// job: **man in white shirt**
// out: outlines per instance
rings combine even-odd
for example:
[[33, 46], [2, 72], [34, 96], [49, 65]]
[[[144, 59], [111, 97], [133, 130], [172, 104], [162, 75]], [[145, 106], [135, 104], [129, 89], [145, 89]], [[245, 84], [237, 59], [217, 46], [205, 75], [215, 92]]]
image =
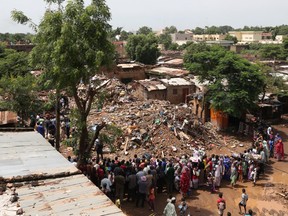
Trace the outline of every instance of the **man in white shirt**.
[[244, 212], [246, 215], [246, 206], [248, 199], [248, 195], [246, 194], [246, 190], [244, 189], [242, 189], [242, 193], [241, 200], [239, 204], [239, 210], [240, 210], [239, 214], [242, 214], [242, 207], [241, 209], [242, 205], [244, 208]]

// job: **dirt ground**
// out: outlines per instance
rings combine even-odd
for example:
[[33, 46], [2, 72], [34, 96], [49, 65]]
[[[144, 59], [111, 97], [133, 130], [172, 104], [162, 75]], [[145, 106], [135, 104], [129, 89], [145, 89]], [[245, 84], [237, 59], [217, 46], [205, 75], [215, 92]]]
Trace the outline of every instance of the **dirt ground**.
[[[279, 162], [272, 158], [266, 168], [264, 176], [262, 175], [255, 187], [251, 182], [237, 183], [237, 186], [233, 189], [227, 181], [222, 181], [222, 186], [219, 191], [223, 193], [227, 203], [227, 207], [225, 213], [230, 212], [234, 215], [239, 215], [238, 203], [240, 202], [242, 188], [245, 188], [248, 195], [249, 195], [249, 199], [247, 203], [247, 210], [252, 209], [255, 215], [264, 216], [272, 215], [275, 216], [288, 216], [288, 200], [286, 200], [278, 194], [284, 188], [288, 190], [288, 130], [287, 123], [283, 123], [273, 126], [280, 134], [284, 140], [285, 160], [280, 162]], [[216, 201], [218, 197], [218, 193], [214, 193], [212, 194], [206, 186], [203, 186], [197, 190], [193, 190], [191, 196], [186, 200], [190, 209], [188, 211], [191, 216], [207, 216], [218, 215], [217, 212]], [[207, 153], [228, 154], [234, 152], [242, 152], [247, 146], [251, 144], [251, 139], [246, 137], [241, 137], [239, 142], [244, 144], [244, 147], [239, 147], [233, 148], [234, 143], [229, 143], [229, 136], [225, 137], [227, 145], [221, 148], [215, 148]], [[144, 208], [136, 208], [134, 203], [123, 202], [122, 209], [128, 216], [145, 216], [151, 215], [147, 203]], [[162, 215], [168, 196], [165, 192], [161, 194], [157, 194], [155, 206], [155, 215]], [[177, 198], [176, 206], [180, 204], [181, 195], [177, 193], [173, 194]]]

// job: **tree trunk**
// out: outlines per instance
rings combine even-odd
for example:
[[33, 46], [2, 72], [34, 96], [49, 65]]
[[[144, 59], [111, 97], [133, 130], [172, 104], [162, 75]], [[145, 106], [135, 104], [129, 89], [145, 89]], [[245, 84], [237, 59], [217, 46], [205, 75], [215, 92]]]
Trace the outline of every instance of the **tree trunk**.
[[61, 150], [60, 149], [60, 102], [59, 104], [60, 98], [60, 93], [59, 89], [56, 89], [56, 141], [55, 146], [57, 151]]
[[79, 143], [79, 149], [78, 156], [77, 167], [79, 167], [84, 164], [86, 163], [86, 159], [88, 152], [86, 151], [87, 147], [88, 145], [89, 147], [88, 133], [86, 121], [86, 116], [83, 116], [83, 114], [81, 114], [81, 133]]
[[103, 122], [99, 125], [97, 125], [93, 138], [90, 143], [87, 147], [86, 152], [90, 152], [96, 140], [99, 136], [100, 132], [106, 125], [106, 124], [107, 123]]

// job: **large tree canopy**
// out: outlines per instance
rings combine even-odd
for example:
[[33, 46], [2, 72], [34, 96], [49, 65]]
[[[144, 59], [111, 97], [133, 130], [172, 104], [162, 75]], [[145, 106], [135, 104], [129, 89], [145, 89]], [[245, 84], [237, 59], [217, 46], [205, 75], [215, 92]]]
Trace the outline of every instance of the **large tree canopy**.
[[[44, 70], [44, 78], [47, 80], [58, 90], [67, 89], [73, 96], [77, 107], [78, 117], [78, 129], [80, 136], [78, 151], [79, 160], [78, 165], [84, 162], [85, 158], [90, 152], [96, 138], [90, 139], [88, 135], [87, 122], [87, 117], [90, 111], [94, 97], [107, 82], [103, 82], [99, 79], [91, 79], [102, 65], [108, 65], [114, 55], [114, 51], [112, 43], [108, 39], [111, 28], [108, 22], [111, 18], [109, 10], [104, 0], [92, 0], [86, 7], [83, 0], [72, 0], [63, 5], [64, 0], [44, 0], [50, 4], [58, 3], [58, 7], [48, 7], [37, 29], [37, 33], [35, 37], [35, 43], [36, 45], [31, 54], [33, 65]], [[19, 22], [28, 24], [31, 19], [27, 18], [22, 22], [21, 13], [13, 11], [13, 17]]]
[[258, 66], [249, 62], [232, 52], [226, 50], [218, 46], [208, 46], [204, 44], [192, 44], [187, 49], [184, 59], [186, 67], [196, 75], [198, 75], [201, 82], [208, 82], [208, 89], [206, 99], [210, 102], [212, 107], [215, 109], [236, 117], [241, 117], [243, 113], [252, 108], [257, 100], [259, 94], [262, 90], [264, 85], [264, 77]]
[[32, 70], [29, 66], [28, 59], [28, 54], [24, 52], [18, 52], [14, 50], [5, 48], [5, 45], [0, 43], [0, 78], [4, 76], [13, 76], [24, 75], [30, 72]]
[[135, 60], [145, 64], [155, 64], [157, 60], [157, 59], [160, 55], [160, 52], [158, 48], [158, 41], [155, 35], [151, 33], [151, 34], [146, 35], [142, 34], [138, 35], [130, 35], [128, 38], [127, 44], [126, 46], [126, 50], [129, 56], [132, 60]]

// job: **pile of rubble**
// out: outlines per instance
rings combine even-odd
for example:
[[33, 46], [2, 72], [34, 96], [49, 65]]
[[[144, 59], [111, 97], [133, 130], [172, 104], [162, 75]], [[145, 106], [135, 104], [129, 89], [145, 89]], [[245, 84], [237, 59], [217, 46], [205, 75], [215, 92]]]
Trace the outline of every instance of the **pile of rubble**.
[[220, 146], [224, 143], [222, 136], [217, 134], [216, 130], [210, 123], [203, 124], [191, 113], [191, 108], [186, 105], [174, 105], [167, 101], [153, 100], [141, 101], [134, 97], [132, 93], [133, 89], [131, 86], [126, 86], [122, 84], [118, 80], [113, 80], [107, 90], [110, 93], [108, 99], [101, 110], [92, 109], [89, 118], [90, 125], [100, 121], [104, 121], [109, 124], [112, 124], [122, 129], [123, 133], [122, 137], [115, 141], [114, 145], [117, 151], [121, 151], [127, 155], [132, 149], [141, 148], [145, 151], [159, 157], [167, 156], [171, 157], [183, 154], [191, 154], [193, 149], [199, 149], [204, 151], [210, 149], [214, 146]]
[[21, 208], [19, 203], [18, 200], [19, 200], [18, 193], [16, 193], [16, 188], [10, 183], [6, 184], [0, 184], [0, 215], [8, 215], [6, 216], [13, 215], [23, 215], [24, 213], [23, 209]]

